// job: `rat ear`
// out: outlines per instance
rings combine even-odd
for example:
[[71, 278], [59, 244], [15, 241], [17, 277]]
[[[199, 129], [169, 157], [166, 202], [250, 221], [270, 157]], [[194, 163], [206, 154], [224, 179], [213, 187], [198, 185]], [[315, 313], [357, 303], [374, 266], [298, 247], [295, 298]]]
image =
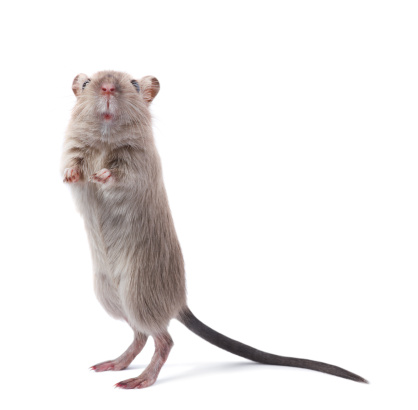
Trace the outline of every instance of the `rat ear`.
[[72, 89], [75, 95], [78, 97], [81, 93], [85, 86], [85, 83], [89, 81], [90, 81], [86, 74], [79, 74], [73, 79]]
[[158, 93], [160, 89], [160, 84], [156, 77], [150, 76], [146, 76], [144, 77], [138, 81], [140, 88], [142, 94], [145, 101], [149, 104], [150, 104]]

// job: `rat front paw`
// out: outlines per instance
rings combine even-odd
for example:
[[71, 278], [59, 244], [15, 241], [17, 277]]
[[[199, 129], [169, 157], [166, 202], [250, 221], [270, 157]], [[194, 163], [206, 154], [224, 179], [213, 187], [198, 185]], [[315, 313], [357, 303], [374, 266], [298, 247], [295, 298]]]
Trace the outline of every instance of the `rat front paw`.
[[89, 181], [102, 184], [107, 183], [113, 181], [112, 173], [107, 169], [105, 169], [105, 168], [90, 176]]
[[78, 168], [74, 167], [75, 168], [66, 168], [64, 171], [64, 177], [63, 182], [72, 183], [78, 182], [80, 178], [80, 172]]

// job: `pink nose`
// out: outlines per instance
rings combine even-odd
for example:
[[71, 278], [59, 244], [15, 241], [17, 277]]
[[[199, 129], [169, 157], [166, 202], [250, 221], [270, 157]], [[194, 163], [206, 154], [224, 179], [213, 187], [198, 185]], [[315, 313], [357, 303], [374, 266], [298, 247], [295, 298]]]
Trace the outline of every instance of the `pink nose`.
[[115, 85], [111, 83], [105, 83], [103, 84], [101, 89], [103, 93], [111, 95], [115, 90]]

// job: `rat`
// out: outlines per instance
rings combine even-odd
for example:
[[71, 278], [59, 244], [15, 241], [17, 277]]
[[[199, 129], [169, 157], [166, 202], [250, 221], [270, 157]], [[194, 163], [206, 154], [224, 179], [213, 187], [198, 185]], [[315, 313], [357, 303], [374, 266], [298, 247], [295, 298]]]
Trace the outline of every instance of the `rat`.
[[119, 382], [114, 386], [125, 389], [144, 388], [154, 384], [173, 346], [173, 341], [167, 329], [171, 319], [176, 318], [190, 330], [210, 343], [239, 356], [260, 363], [304, 368], [326, 373], [359, 382], [368, 383], [362, 377], [336, 366], [311, 360], [280, 356], [261, 351], [218, 333], [197, 319], [187, 306], [184, 261], [174, 225], [163, 180], [161, 163], [154, 140], [149, 106], [160, 90], [160, 83], [153, 75], [134, 80], [129, 74], [113, 71], [101, 71], [90, 77], [81, 73], [74, 78], [72, 89], [77, 99], [65, 136], [61, 169], [65, 183], [69, 184], [78, 210], [83, 217], [92, 255], [94, 275], [94, 291], [99, 301], [110, 316], [125, 321], [134, 331], [134, 340], [124, 353], [116, 359], [99, 363], [90, 368], [97, 372], [125, 369], [142, 350], [149, 336], [154, 339], [155, 351], [150, 363], [140, 376]]

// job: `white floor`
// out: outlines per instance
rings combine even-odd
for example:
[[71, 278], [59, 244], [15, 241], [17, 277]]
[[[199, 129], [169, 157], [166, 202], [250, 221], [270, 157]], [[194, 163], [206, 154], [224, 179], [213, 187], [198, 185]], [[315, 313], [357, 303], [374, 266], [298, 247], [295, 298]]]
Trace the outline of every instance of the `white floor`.
[[[0, 313], [1, 409], [8, 409], [198, 409], [315, 409], [326, 410], [417, 409], [417, 374], [418, 170], [418, 56], [418, 7], [415, 1], [320, 1], [266, 2], [121, 1], [111, 3], [74, 1], [57, 4], [47, 1], [3, 4], [1, 86]], [[70, 86], [76, 73], [91, 73], [104, 69], [126, 70], [136, 78], [152, 74], [160, 79], [161, 91], [152, 104], [157, 145], [162, 158], [166, 187], [186, 263], [190, 307], [199, 319], [220, 332], [267, 352], [328, 362], [360, 374], [371, 382], [365, 385], [306, 370], [265, 366], [248, 362], [207, 344], [174, 320], [169, 329], [176, 344], [154, 387], [129, 392], [112, 388], [116, 382], [138, 375], [151, 359], [152, 342], [126, 371], [97, 374], [88, 369], [95, 363], [117, 357], [131, 343], [131, 330], [107, 316], [94, 297], [89, 249], [83, 225], [59, 172], [61, 146], [74, 99]]]

